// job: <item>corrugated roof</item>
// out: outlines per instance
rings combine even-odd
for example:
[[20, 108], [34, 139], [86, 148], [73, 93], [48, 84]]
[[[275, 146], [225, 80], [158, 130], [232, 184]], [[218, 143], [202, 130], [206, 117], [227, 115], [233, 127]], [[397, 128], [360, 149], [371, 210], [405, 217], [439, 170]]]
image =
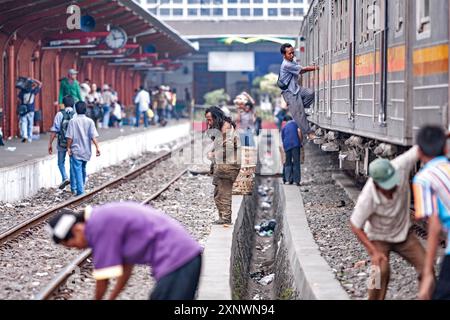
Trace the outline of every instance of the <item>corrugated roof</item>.
[[71, 32], [66, 27], [66, 21], [69, 16], [66, 12], [68, 6], [74, 4], [79, 6], [83, 14], [90, 14], [96, 21], [96, 31], [105, 31], [107, 24], [117, 25], [122, 27], [132, 39], [136, 35], [137, 42], [144, 45], [151, 42], [160, 54], [168, 53], [173, 58], [195, 51], [193, 44], [181, 36], [170, 26], [159, 20], [149, 12], [145, 10], [131, 0], [77, 0], [73, 1], [61, 0], [0, 0], [0, 31], [12, 38], [15, 33], [28, 37], [34, 40], [43, 40], [61, 32]]

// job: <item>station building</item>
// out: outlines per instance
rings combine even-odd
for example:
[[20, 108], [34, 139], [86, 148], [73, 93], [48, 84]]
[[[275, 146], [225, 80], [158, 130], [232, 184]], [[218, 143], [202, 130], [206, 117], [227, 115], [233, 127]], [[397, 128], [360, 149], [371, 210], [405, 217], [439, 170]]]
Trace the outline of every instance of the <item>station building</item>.
[[[73, 68], [79, 71], [77, 79], [80, 83], [87, 79], [101, 87], [102, 84], [108, 84], [116, 90], [122, 103], [127, 106], [132, 105], [132, 96], [136, 88], [143, 83], [146, 73], [152, 70], [163, 73], [177, 65], [172, 62], [179, 57], [196, 51], [192, 43], [184, 39], [172, 28], [131, 0], [79, 0], [69, 2], [65, 0], [20, 0], [5, 0], [0, 7], [0, 92], [0, 126], [5, 137], [13, 137], [19, 134], [17, 109], [18, 105], [18, 91], [15, 87], [16, 80], [20, 77], [30, 77], [40, 80], [43, 84], [42, 92], [36, 98], [36, 123], [41, 132], [49, 130], [58, 107], [55, 103], [58, 99], [60, 80], [67, 75], [68, 69]], [[120, 48], [109, 48], [105, 40], [115, 27], [125, 34], [126, 44]]]

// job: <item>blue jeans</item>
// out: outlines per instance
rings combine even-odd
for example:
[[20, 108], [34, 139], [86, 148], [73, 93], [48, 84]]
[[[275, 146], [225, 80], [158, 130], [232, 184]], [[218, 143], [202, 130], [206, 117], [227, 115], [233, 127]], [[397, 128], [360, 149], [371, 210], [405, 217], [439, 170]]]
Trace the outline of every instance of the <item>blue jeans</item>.
[[84, 186], [86, 178], [86, 167], [87, 161], [80, 160], [76, 159], [72, 156], [70, 158], [70, 179], [71, 191], [77, 195], [81, 195], [84, 194]]
[[111, 111], [109, 110], [111, 109], [109, 105], [104, 105], [103, 108], [104, 115], [103, 116], [102, 127], [104, 128], [108, 128], [109, 126], [110, 115]]
[[136, 120], [135, 127], [139, 127], [140, 117], [139, 105], [137, 104], [135, 104], [135, 114]]
[[20, 117], [20, 126], [21, 136], [23, 139], [27, 139], [30, 143], [32, 140], [32, 133], [34, 121], [34, 112], [29, 112], [23, 116]]
[[296, 147], [285, 152], [286, 156], [286, 161], [284, 167], [284, 176], [283, 180], [286, 182], [291, 183], [300, 183], [301, 179], [301, 174], [300, 151], [300, 147]]
[[58, 150], [57, 156], [58, 162], [58, 167], [60, 171], [62, 178], [63, 183], [66, 179], [67, 181], [67, 174], [65, 168], [65, 162], [67, 150]]
[[252, 130], [248, 129], [246, 130], [241, 130], [239, 134], [240, 134], [240, 140], [241, 146], [251, 147], [255, 147], [255, 145], [254, 136]]

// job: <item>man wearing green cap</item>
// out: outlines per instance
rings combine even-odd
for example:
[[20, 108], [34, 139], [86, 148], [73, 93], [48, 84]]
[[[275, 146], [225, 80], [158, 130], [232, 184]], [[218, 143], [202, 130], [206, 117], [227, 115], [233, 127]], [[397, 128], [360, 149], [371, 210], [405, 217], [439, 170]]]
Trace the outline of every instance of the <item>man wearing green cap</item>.
[[412, 225], [410, 211], [410, 172], [419, 159], [418, 147], [415, 146], [392, 161], [385, 159], [378, 159], [372, 162], [369, 167], [369, 179], [359, 196], [350, 220], [352, 230], [363, 244], [370, 255], [371, 263], [370, 275], [368, 284], [369, 300], [381, 300], [385, 298], [390, 276], [389, 257], [390, 252], [394, 251], [414, 266], [420, 278], [425, 259], [425, 253], [424, 249], [411, 229]]

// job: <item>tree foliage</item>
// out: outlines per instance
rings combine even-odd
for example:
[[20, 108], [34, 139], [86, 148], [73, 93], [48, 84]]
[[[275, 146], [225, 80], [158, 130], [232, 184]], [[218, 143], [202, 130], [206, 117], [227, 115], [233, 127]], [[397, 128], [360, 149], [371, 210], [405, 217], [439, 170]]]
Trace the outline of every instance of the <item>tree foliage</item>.
[[221, 89], [215, 90], [207, 93], [204, 95], [205, 103], [209, 105], [213, 105], [226, 104], [230, 101], [230, 97], [229, 95], [225, 93], [225, 89]]

